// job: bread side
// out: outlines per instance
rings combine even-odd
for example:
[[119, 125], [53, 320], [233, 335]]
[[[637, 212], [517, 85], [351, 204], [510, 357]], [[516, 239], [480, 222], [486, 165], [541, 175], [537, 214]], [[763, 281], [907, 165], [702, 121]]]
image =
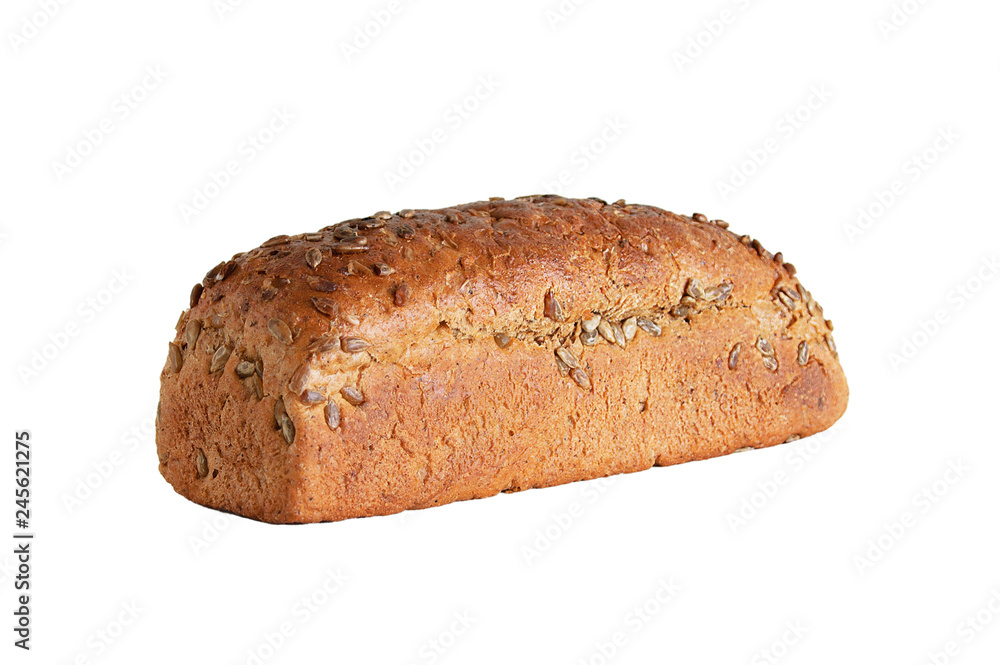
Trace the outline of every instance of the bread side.
[[846, 409], [847, 389], [823, 311], [796, 279], [794, 268], [750, 238], [729, 233], [724, 223], [678, 216], [654, 207], [540, 196], [473, 203], [443, 210], [382, 213], [293, 237], [278, 237], [213, 269], [192, 295], [192, 308], [183, 314], [163, 374], [157, 439], [161, 473], [182, 494], [202, 504], [273, 522], [308, 522], [387, 513], [720, 455], [748, 446], [768, 446], [825, 429]]

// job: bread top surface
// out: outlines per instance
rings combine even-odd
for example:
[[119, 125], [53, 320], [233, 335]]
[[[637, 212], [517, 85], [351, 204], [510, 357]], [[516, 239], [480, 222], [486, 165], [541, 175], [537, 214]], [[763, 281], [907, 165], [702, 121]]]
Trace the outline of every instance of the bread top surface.
[[459, 339], [510, 338], [554, 349], [580, 333], [580, 322], [600, 313], [609, 322], [643, 316], [663, 326], [683, 325], [704, 308], [751, 307], [762, 325], [762, 334], [826, 341], [832, 347], [831, 328], [818, 305], [796, 279], [794, 267], [766, 251], [757, 241], [729, 232], [726, 224], [697, 215], [688, 218], [651, 206], [543, 195], [476, 202], [444, 209], [376, 213], [372, 217], [345, 221], [311, 233], [277, 237], [212, 269], [192, 294], [192, 307], [179, 320], [177, 342], [182, 345], [191, 320], [210, 333], [204, 346], [209, 354], [223, 345], [231, 354], [224, 367], [248, 360], [263, 366], [264, 391], [277, 397], [288, 392], [288, 381], [305, 366], [306, 376], [292, 385], [306, 385], [311, 371], [352, 372], [375, 363], [399, 361], [409, 347], [433, 333], [446, 332]]

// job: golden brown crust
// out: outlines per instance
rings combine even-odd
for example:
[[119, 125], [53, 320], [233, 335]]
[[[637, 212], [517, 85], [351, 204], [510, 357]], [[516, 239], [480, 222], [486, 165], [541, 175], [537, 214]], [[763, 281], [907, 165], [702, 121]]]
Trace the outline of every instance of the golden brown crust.
[[699, 215], [684, 218], [651, 206], [536, 196], [474, 203], [441, 210], [382, 213], [289, 238], [280, 236], [211, 270], [181, 319], [163, 374], [157, 436], [161, 472], [178, 492], [199, 503], [271, 522], [312, 522], [392, 512], [722, 455], [746, 446], [763, 447], [827, 429], [846, 409], [847, 387], [822, 310], [794, 276], [794, 268], [753, 241]]

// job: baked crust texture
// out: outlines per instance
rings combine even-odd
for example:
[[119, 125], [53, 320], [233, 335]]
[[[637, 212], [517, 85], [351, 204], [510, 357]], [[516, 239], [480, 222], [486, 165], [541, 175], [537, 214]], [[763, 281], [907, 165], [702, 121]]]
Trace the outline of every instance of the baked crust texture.
[[775, 445], [829, 428], [847, 408], [848, 389], [823, 310], [796, 278], [794, 266], [718, 220], [677, 215], [655, 207], [544, 195], [484, 201], [438, 210], [384, 212], [292, 236], [278, 236], [213, 268], [192, 292], [191, 307], [182, 314], [163, 369], [157, 420], [157, 444], [161, 474], [182, 495], [205, 506], [275, 523], [316, 522], [383, 514], [724, 455], [745, 448]]

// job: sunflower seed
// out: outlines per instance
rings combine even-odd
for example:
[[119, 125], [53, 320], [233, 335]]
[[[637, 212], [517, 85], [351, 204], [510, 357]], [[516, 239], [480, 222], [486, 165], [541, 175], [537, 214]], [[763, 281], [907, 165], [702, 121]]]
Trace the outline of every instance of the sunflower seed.
[[210, 365], [210, 372], [214, 373], [224, 368], [231, 354], [230, 350], [225, 346], [220, 346], [213, 355]]
[[257, 375], [261, 377], [263, 376], [263, 363], [261, 359], [257, 359], [255, 362], [255, 370]]
[[767, 357], [773, 357], [775, 353], [773, 348], [769, 341], [762, 337], [758, 337], [756, 344], [757, 349], [759, 350], [761, 354]]
[[745, 446], [735, 450], [734, 453], [740, 453], [754, 450], [755, 449], [751, 446]]
[[341, 394], [348, 403], [354, 406], [360, 406], [365, 402], [365, 398], [361, 390], [355, 387], [345, 385], [341, 389]]
[[229, 260], [231, 261], [226, 262], [223, 267], [216, 276], [216, 282], [223, 281], [223, 280], [234, 272], [237, 266], [236, 262], [233, 260]]
[[335, 255], [355, 254], [365, 252], [369, 250], [369, 248], [357, 240], [352, 241], [344, 241], [331, 244], [331, 252]]
[[309, 364], [305, 362], [291, 377], [288, 386], [289, 390], [294, 394], [298, 395], [304, 392], [308, 385], [311, 370]]
[[174, 343], [170, 343], [168, 349], [168, 359], [170, 368], [173, 373], [176, 373], [180, 371], [183, 365], [183, 357], [179, 346]]
[[323, 258], [322, 253], [318, 248], [312, 247], [305, 253], [305, 261], [312, 269], [316, 269], [321, 263]]
[[372, 217], [377, 220], [386, 220], [391, 219], [392, 213], [388, 211], [380, 211], [375, 213]]
[[691, 278], [688, 282], [685, 291], [687, 295], [695, 299], [700, 300], [705, 297], [704, 287], [698, 278]]
[[706, 289], [704, 293], [704, 300], [708, 302], [712, 302], [717, 300], [722, 297], [722, 290], [717, 287], [711, 287]]
[[356, 230], [350, 226], [345, 225], [343, 226], [339, 226], [334, 229], [333, 234], [334, 238], [338, 240], [345, 240], [358, 237], [358, 234]]
[[447, 232], [441, 229], [438, 229], [438, 234], [441, 238], [444, 245], [456, 251], [459, 247], [454, 235]]
[[701, 213], [694, 213], [693, 218], [694, 220], [698, 222], [707, 223], [708, 219], [707, 216]]
[[326, 423], [331, 430], [336, 430], [340, 424], [340, 410], [336, 403], [331, 400], [327, 404], [324, 409], [324, 415]]
[[372, 268], [375, 275], [380, 276], [386, 276], [391, 274], [395, 272], [394, 268], [385, 263], [378, 262], [374, 264]]
[[579, 369], [580, 365], [578, 360], [574, 354], [567, 347], [558, 347], [555, 351], [556, 355], [571, 369]]
[[399, 216], [403, 218], [408, 219], [414, 217], [415, 211], [411, 209], [404, 209], [399, 212]]
[[361, 319], [357, 315], [351, 314], [344, 314], [343, 319], [352, 325], [359, 325]]
[[300, 394], [300, 402], [305, 405], [310, 406], [319, 404], [325, 401], [326, 399], [322, 393], [311, 390], [307, 390]]
[[808, 361], [809, 357], [809, 349], [807, 341], [803, 341], [798, 345], [797, 356], [797, 360], [800, 365], [806, 365]]
[[411, 225], [407, 224], [401, 224], [400, 226], [396, 227], [395, 232], [397, 236], [403, 239], [412, 239], [415, 235], [415, 230]]
[[303, 239], [310, 242], [316, 242], [324, 240], [324, 235], [321, 233], [308, 233], [303, 235]]
[[312, 304], [317, 311], [333, 319], [339, 312], [339, 306], [333, 301], [324, 297], [313, 296], [311, 299]]
[[591, 390], [591, 382], [589, 377], [585, 371], [578, 368], [574, 368], [569, 373], [571, 378], [579, 387], [585, 390]]
[[196, 459], [196, 464], [197, 476], [199, 479], [204, 478], [208, 475], [208, 465], [206, 456], [202, 448], [198, 448]]
[[279, 427], [283, 426], [284, 422], [289, 419], [283, 399], [279, 397], [275, 402], [273, 414], [276, 423]]
[[342, 350], [347, 353], [354, 353], [362, 351], [369, 348], [370, 344], [365, 340], [359, 337], [343, 337], [340, 341]]
[[794, 265], [786, 262], [783, 266], [790, 276], [795, 276], [797, 271]]
[[569, 374], [570, 369], [557, 355], [555, 358], [557, 369], [560, 375], [564, 377]]
[[565, 320], [563, 309], [561, 304], [556, 297], [552, 294], [551, 289], [545, 293], [543, 310], [544, 316], [558, 322], [566, 321]]
[[613, 328], [609, 322], [602, 320], [599, 324], [597, 330], [601, 337], [603, 337], [609, 344], [615, 344], [615, 340]]
[[751, 243], [751, 237], [748, 235], [743, 235], [739, 237], [739, 241], [743, 244], [749, 246]]
[[827, 345], [832, 353], [836, 356], [837, 354], [837, 350], [835, 342], [832, 334], [828, 333], [825, 336], [825, 340]]
[[269, 331], [276, 340], [284, 344], [289, 345], [293, 342], [293, 334], [287, 323], [280, 319], [273, 318], [268, 321], [267, 327]]
[[202, 326], [200, 321], [196, 319], [192, 319], [188, 321], [185, 330], [185, 342], [189, 350], [193, 350], [201, 331]]
[[403, 254], [405, 259], [409, 261], [413, 261], [415, 257], [415, 253], [412, 247], [408, 246], [403, 248]]
[[225, 269], [226, 262], [222, 261], [206, 273], [204, 280], [206, 282], [213, 282], [217, 281], [218, 275]]
[[552, 198], [551, 203], [558, 206], [566, 206], [570, 203], [566, 198], [562, 197], [557, 197], [553, 199]]
[[247, 361], [242, 361], [236, 365], [235, 372], [239, 378], [246, 378], [255, 374], [256, 369], [254, 363]]
[[580, 336], [581, 343], [585, 346], [595, 346], [597, 343], [599, 338], [599, 334], [596, 330], [588, 332], [589, 331], [581, 331]]
[[690, 312], [690, 308], [685, 305], [679, 305], [674, 307], [670, 311], [671, 315], [676, 318], [684, 318], [688, 316]]
[[510, 336], [505, 333], [496, 333], [494, 337], [495, 342], [499, 348], [503, 349], [507, 348], [510, 344], [512, 340]]
[[291, 444], [294, 442], [295, 434], [295, 428], [290, 418], [287, 417], [281, 427], [282, 433], [287, 443]]
[[611, 326], [615, 345], [616, 344], [622, 348], [626, 348], [626, 340], [622, 326], [618, 322], [614, 322]]
[[832, 321], [833, 320], [826, 320], [825, 322], [829, 330], [832, 331], [834, 330], [834, 325]]
[[340, 346], [340, 340], [336, 337], [323, 337], [325, 338], [320, 338], [313, 342], [308, 348], [312, 353], [322, 355]]
[[259, 400], [263, 399], [264, 394], [263, 390], [263, 386], [261, 377], [256, 373], [254, 373], [251, 378], [251, 381], [256, 398]]
[[589, 319], [585, 319], [581, 321], [581, 326], [584, 331], [590, 333], [596, 331], [602, 319], [601, 315], [597, 314]]
[[780, 290], [777, 295], [782, 304], [789, 310], [794, 311], [795, 307], [795, 304], [792, 300], [787, 294]]
[[791, 434], [784, 442], [784, 443], [788, 443], [796, 441], [801, 439], [801, 436], [798, 434]]
[[330, 280], [322, 279], [315, 279], [310, 282], [311, 288], [316, 291], [324, 293], [331, 293], [338, 290], [338, 285]]
[[714, 220], [714, 224], [721, 228], [725, 229], [729, 229], [729, 224], [723, 220]]
[[262, 243], [261, 247], [265, 248], [285, 244], [289, 242], [289, 235], [278, 235]]
[[781, 292], [785, 293], [788, 297], [794, 301], [800, 301], [801, 297], [796, 290], [783, 286], [780, 290]]
[[204, 290], [204, 286], [200, 283], [196, 283], [192, 289], [190, 296], [190, 307], [193, 308], [197, 305]]
[[268, 287], [263, 289], [261, 293], [262, 300], [269, 301], [273, 299], [277, 294], [277, 290], [273, 288]]
[[771, 371], [777, 371], [778, 367], [778, 363], [776, 359], [766, 355], [763, 359], [763, 363], [765, 367]]
[[734, 283], [727, 281], [725, 281], [717, 286], [717, 288], [721, 294], [715, 299], [719, 302], [726, 300], [731, 294], [734, 288]]
[[412, 291], [411, 287], [405, 283], [401, 283], [396, 289], [393, 296], [393, 301], [396, 306], [404, 306], [407, 302]]
[[742, 343], [738, 343], [733, 346], [729, 354], [728, 362], [728, 366], [730, 370], [735, 370], [737, 366], [739, 357], [742, 347]]
[[779, 251], [779, 252], [775, 253], [773, 257], [773, 260], [779, 263], [783, 263], [783, 253]]
[[637, 326], [646, 333], [652, 336], [657, 337], [661, 335], [662, 331], [661, 327], [656, 323], [649, 319], [639, 317], [636, 322]]
[[622, 322], [622, 328], [624, 335], [626, 341], [631, 341], [635, 338], [638, 329], [637, 318], [635, 317], [631, 317]]

